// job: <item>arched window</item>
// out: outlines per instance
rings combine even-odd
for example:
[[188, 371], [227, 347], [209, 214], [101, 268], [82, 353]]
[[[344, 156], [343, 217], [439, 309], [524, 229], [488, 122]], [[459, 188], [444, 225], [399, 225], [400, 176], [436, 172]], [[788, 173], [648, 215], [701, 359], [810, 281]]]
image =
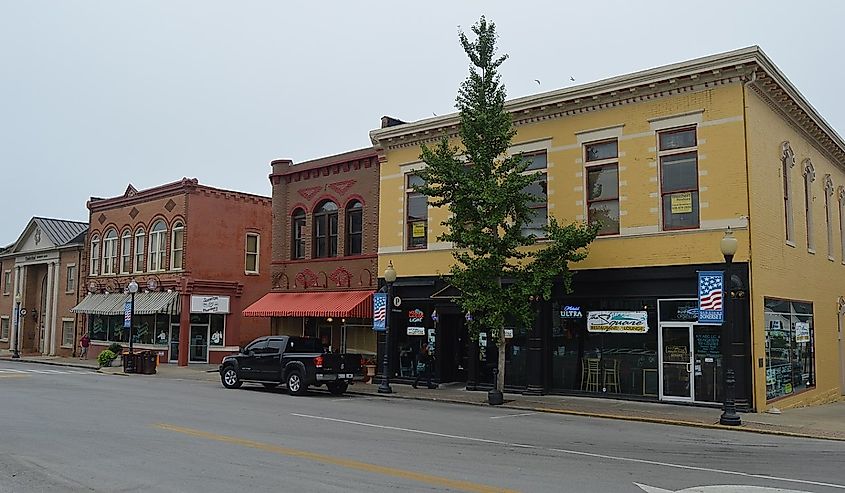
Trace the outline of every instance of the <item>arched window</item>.
[[110, 229], [105, 234], [103, 240], [103, 275], [112, 275], [116, 273], [117, 261], [117, 233], [115, 229]]
[[91, 276], [95, 276], [99, 274], [99, 236], [95, 234], [92, 237], [90, 243], [90, 266], [89, 273]]
[[338, 207], [333, 201], [325, 201], [318, 206], [314, 214], [313, 219], [314, 224], [313, 231], [313, 258], [333, 257], [337, 256], [338, 214]]
[[781, 165], [784, 211], [786, 241], [791, 244], [794, 242], [794, 226], [792, 208], [792, 190], [790, 169], [795, 166], [795, 158], [789, 142], [782, 142]]
[[363, 222], [363, 206], [360, 201], [354, 200], [349, 203], [346, 208], [345, 227], [346, 234], [345, 243], [345, 255], [358, 255], [362, 254]]
[[155, 222], [150, 231], [148, 263], [148, 271], [153, 272], [164, 270], [163, 263], [166, 245], [166, 225], [162, 220]]
[[172, 227], [170, 260], [170, 270], [181, 270], [183, 265], [183, 254], [184, 232], [184, 226], [181, 221], [177, 221]]
[[291, 248], [291, 259], [301, 259], [305, 258], [306, 214], [304, 210], [300, 208], [295, 210], [292, 216], [292, 228], [291, 237], [292, 241]]
[[120, 272], [122, 274], [127, 274], [130, 272], [132, 256], [131, 255], [131, 245], [132, 237], [131, 232], [127, 229], [122, 233], [121, 240], [121, 249]]
[[810, 253], [815, 253], [815, 234], [813, 216], [813, 195], [812, 184], [815, 180], [815, 169], [810, 159], [805, 159], [803, 163], [804, 187], [805, 191], [805, 214], [807, 237], [807, 248]]
[[135, 237], [134, 252], [135, 256], [134, 267], [134, 272], [139, 273], [144, 271], [145, 233], [144, 228], [138, 228], [135, 233]]

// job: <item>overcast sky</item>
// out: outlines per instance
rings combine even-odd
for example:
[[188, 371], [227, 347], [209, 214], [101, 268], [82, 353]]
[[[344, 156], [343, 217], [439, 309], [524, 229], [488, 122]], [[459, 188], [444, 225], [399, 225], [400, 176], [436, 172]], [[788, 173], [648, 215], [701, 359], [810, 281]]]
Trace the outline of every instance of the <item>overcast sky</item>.
[[0, 246], [14, 242], [32, 215], [87, 221], [86, 201], [90, 196], [110, 197], [122, 194], [129, 182], [140, 190], [187, 177], [215, 186], [270, 196], [269, 161], [280, 158], [304, 161], [370, 145], [368, 134], [385, 114], [410, 121], [453, 112], [456, 89], [467, 73], [467, 61], [457, 39], [458, 26], [466, 31], [483, 14], [498, 25], [500, 49], [511, 57], [501, 69], [510, 99], [757, 44], [762, 48], [841, 136], [845, 130], [845, 101], [842, 97], [845, 2], [715, 2], [433, 1], [325, 2], [174, 0], [140, 1], [0, 0], [0, 157], [3, 211], [0, 215]]

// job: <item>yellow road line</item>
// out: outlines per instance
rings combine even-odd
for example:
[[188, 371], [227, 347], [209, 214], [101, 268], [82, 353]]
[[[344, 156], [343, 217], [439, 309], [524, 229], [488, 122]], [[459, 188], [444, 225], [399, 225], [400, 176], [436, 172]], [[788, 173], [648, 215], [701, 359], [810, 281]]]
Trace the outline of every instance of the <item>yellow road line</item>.
[[382, 466], [284, 447], [230, 436], [216, 434], [199, 430], [181, 427], [163, 423], [154, 425], [156, 428], [197, 437], [256, 449], [292, 457], [300, 458], [366, 472], [410, 480], [455, 490], [484, 493], [502, 492], [513, 493], [517, 491], [494, 487], [482, 484], [457, 480], [400, 469]]
[[0, 378], [23, 378], [28, 377], [28, 375], [18, 374], [0, 374]]

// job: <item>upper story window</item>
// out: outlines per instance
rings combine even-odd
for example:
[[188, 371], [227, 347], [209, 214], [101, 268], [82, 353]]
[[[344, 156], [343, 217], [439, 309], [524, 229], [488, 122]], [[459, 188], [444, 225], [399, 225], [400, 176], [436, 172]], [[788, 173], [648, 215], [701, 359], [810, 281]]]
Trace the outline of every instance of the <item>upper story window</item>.
[[346, 237], [345, 244], [345, 255], [358, 255], [362, 254], [363, 224], [363, 204], [359, 201], [355, 200], [347, 204], [345, 222]]
[[795, 164], [795, 158], [789, 142], [782, 143], [781, 165], [782, 185], [783, 193], [784, 215], [786, 240], [789, 244], [794, 242], [794, 222], [792, 208], [792, 198], [791, 169]]
[[181, 221], [177, 221], [172, 227], [171, 240], [170, 265], [170, 270], [180, 270], [183, 268], [184, 226]]
[[121, 274], [127, 274], [130, 272], [131, 264], [131, 244], [132, 238], [130, 230], [126, 230], [122, 233], [121, 240], [121, 248], [120, 271]]
[[66, 275], [66, 292], [70, 293], [75, 291], [77, 282], [76, 267], [75, 265], [68, 265]]
[[291, 247], [291, 259], [305, 259], [306, 223], [306, 214], [304, 210], [300, 208], [295, 210], [292, 216], [291, 225], [292, 230], [291, 235], [292, 242]]
[[325, 201], [318, 206], [313, 216], [313, 258], [336, 257], [338, 252], [338, 205], [331, 201]]
[[830, 260], [834, 260], [834, 251], [832, 206], [831, 202], [833, 197], [834, 189], [833, 183], [830, 174], [826, 174], [824, 178], [824, 200], [827, 240], [827, 255]]
[[805, 159], [803, 163], [804, 188], [805, 194], [805, 213], [807, 237], [807, 248], [810, 253], [815, 253], [814, 225], [813, 218], [813, 199], [812, 184], [815, 179], [815, 172], [814, 167], [810, 159]]
[[149, 240], [148, 271], [153, 272], [164, 270], [163, 263], [166, 250], [166, 226], [164, 222], [160, 220], [155, 222], [150, 230]]
[[658, 134], [659, 145], [658, 156], [660, 164], [662, 220], [662, 226], [664, 230], [693, 229], [699, 227], [700, 223], [699, 214], [699, 200], [697, 158], [697, 139], [695, 126], [665, 131]]
[[135, 257], [133, 271], [137, 273], [144, 271], [145, 236], [145, 232], [143, 228], [138, 228], [135, 233], [134, 253]]
[[92, 237], [90, 243], [90, 252], [89, 273], [91, 276], [95, 276], [99, 274], [99, 236], [95, 234]]
[[618, 140], [612, 140], [584, 145], [587, 181], [586, 196], [588, 223], [599, 225], [598, 235], [614, 235], [620, 233], [620, 219], [618, 165]]
[[545, 151], [523, 155], [523, 158], [529, 162], [525, 174], [529, 174], [534, 176], [534, 180], [524, 191], [532, 195], [536, 199], [527, 205], [531, 210], [531, 214], [527, 222], [522, 225], [522, 234], [526, 236], [533, 235], [537, 237], [545, 237], [545, 228], [548, 223], [548, 189], [547, 166], [547, 156]]
[[4, 273], [3, 294], [6, 295], [10, 294], [11, 274], [11, 270], [6, 270]]
[[841, 261], [845, 265], [845, 187], [839, 185], [837, 194], [839, 202], [839, 212], [840, 234]]
[[260, 236], [256, 233], [247, 233], [245, 243], [245, 272], [255, 274], [259, 272], [259, 256]]
[[428, 216], [427, 197], [413, 189], [414, 186], [419, 186], [424, 184], [424, 180], [416, 174], [408, 174], [406, 177], [406, 195], [405, 199], [406, 213], [406, 243], [407, 249], [427, 249], [428, 233], [427, 228]]
[[103, 240], [103, 275], [112, 275], [116, 273], [117, 267], [117, 233], [115, 229], [110, 229], [105, 233]]

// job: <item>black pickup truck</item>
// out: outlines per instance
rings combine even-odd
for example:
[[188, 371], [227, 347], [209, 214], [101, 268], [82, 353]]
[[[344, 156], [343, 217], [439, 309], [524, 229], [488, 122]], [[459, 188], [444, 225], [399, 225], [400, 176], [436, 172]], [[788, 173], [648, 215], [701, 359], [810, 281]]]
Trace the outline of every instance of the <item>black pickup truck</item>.
[[280, 336], [266, 336], [254, 340], [236, 355], [225, 356], [219, 368], [222, 383], [225, 388], [239, 388], [244, 381], [261, 383], [269, 389], [285, 383], [290, 394], [301, 395], [306, 393], [309, 386], [319, 386], [325, 383], [331, 394], [342, 395], [347, 389], [349, 384], [356, 380], [363, 381], [365, 376], [361, 362], [361, 355], [351, 354], [325, 353], [319, 339], [304, 337]]

